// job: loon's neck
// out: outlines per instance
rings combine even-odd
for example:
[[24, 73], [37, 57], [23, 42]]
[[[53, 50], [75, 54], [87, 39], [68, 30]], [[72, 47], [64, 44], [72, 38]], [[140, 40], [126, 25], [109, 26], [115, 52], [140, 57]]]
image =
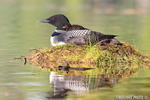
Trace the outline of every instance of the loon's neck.
[[57, 36], [61, 34], [67, 32], [63, 30], [55, 30], [53, 34], [52, 33], [51, 37]]
[[55, 32], [60, 33], [67, 32], [64, 30], [57, 30], [56, 28]]
[[66, 30], [65, 26], [64, 29], [62, 26], [61, 28], [57, 27], [56, 30]]

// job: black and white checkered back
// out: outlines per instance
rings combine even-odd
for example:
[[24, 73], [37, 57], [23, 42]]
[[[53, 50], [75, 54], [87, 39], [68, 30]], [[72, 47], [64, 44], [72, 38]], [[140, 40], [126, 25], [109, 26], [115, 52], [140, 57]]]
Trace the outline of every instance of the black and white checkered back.
[[72, 37], [84, 37], [86, 35], [90, 34], [92, 32], [89, 30], [74, 30], [66, 32], [68, 34]]
[[91, 42], [96, 40], [97, 36], [96, 32], [89, 30], [74, 30], [66, 32], [66, 35], [67, 33], [70, 38], [73, 37], [83, 37], [85, 40], [90, 41], [91, 41]]

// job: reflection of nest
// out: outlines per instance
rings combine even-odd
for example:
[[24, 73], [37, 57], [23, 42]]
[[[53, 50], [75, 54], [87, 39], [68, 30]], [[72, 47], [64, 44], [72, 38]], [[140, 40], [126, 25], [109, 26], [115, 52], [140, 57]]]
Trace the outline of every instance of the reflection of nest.
[[67, 61], [70, 64], [95, 64], [99, 66], [103, 65], [107, 65], [108, 66], [113, 64], [115, 66], [119, 64], [119, 65], [126, 66], [126, 65], [131, 66], [136, 66], [141, 65], [142, 67], [143, 61], [145, 64], [149, 64], [150, 60], [150, 58], [145, 56], [139, 55], [141, 54], [130, 45], [126, 43], [122, 43], [122, 45], [113, 45], [107, 44], [103, 46], [91, 46], [93, 47], [87, 46], [81, 46], [69, 45], [54, 47], [46, 48], [38, 50], [36, 50], [36, 52], [30, 56], [27, 56], [26, 58], [33, 63], [38, 66], [44, 66], [48, 67], [62, 65], [66, 64]]
[[[55, 95], [55, 99], [57, 95], [58, 97], [63, 96], [67, 96], [67, 91], [73, 91], [71, 92], [73, 96], [83, 96], [87, 95], [87, 92], [86, 91], [92, 90], [103, 87], [114, 87], [112, 86], [118, 82], [118, 79], [117, 78], [109, 77], [105, 76], [107, 75], [100, 75], [87, 77], [80, 75], [75, 76], [71, 75], [73, 76], [68, 75], [64, 76], [65, 75], [59, 75], [51, 74], [50, 77], [50, 82], [53, 86], [54, 90], [53, 95]], [[54, 73], [56, 72], [52, 72], [50, 73]]]

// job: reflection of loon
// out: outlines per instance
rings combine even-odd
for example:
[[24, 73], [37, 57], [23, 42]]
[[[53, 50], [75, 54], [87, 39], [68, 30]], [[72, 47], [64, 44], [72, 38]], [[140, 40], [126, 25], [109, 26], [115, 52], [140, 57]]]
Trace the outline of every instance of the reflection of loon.
[[50, 97], [53, 98], [61, 98], [67, 96], [67, 91], [72, 91], [72, 95], [75, 96], [82, 96], [87, 95], [87, 92], [85, 91], [91, 90], [96, 88], [105, 87], [107, 86], [112, 87], [113, 85], [113, 84], [117, 83], [118, 79], [114, 78], [109, 78], [111, 79], [102, 77], [101, 78], [97, 77], [99, 78], [92, 77], [94, 78], [86, 78], [85, 76], [77, 75], [79, 76], [72, 75], [74, 76], [65, 75], [67, 76], [61, 75], [56, 75], [56, 73], [55, 72], [51, 72], [49, 79], [50, 80], [50, 84], [53, 85], [54, 91], [53, 96]]

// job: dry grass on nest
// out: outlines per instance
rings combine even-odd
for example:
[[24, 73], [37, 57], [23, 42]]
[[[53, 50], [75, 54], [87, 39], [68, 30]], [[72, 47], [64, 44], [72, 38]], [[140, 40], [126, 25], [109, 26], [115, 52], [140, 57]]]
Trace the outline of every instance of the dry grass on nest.
[[73, 64], [94, 64], [98, 67], [107, 66], [145, 66], [150, 66], [150, 57], [143, 56], [135, 49], [130, 45], [126, 43], [121, 43], [124, 45], [108, 45], [110, 44], [103, 46], [96, 45], [92, 46], [80, 46], [72, 45], [70, 44], [61, 46], [45, 48], [37, 50], [36, 51], [35, 53], [31, 55], [26, 57], [27, 59], [33, 63], [38, 66], [44, 66], [49, 67], [61, 65], [65, 65], [66, 63]]

